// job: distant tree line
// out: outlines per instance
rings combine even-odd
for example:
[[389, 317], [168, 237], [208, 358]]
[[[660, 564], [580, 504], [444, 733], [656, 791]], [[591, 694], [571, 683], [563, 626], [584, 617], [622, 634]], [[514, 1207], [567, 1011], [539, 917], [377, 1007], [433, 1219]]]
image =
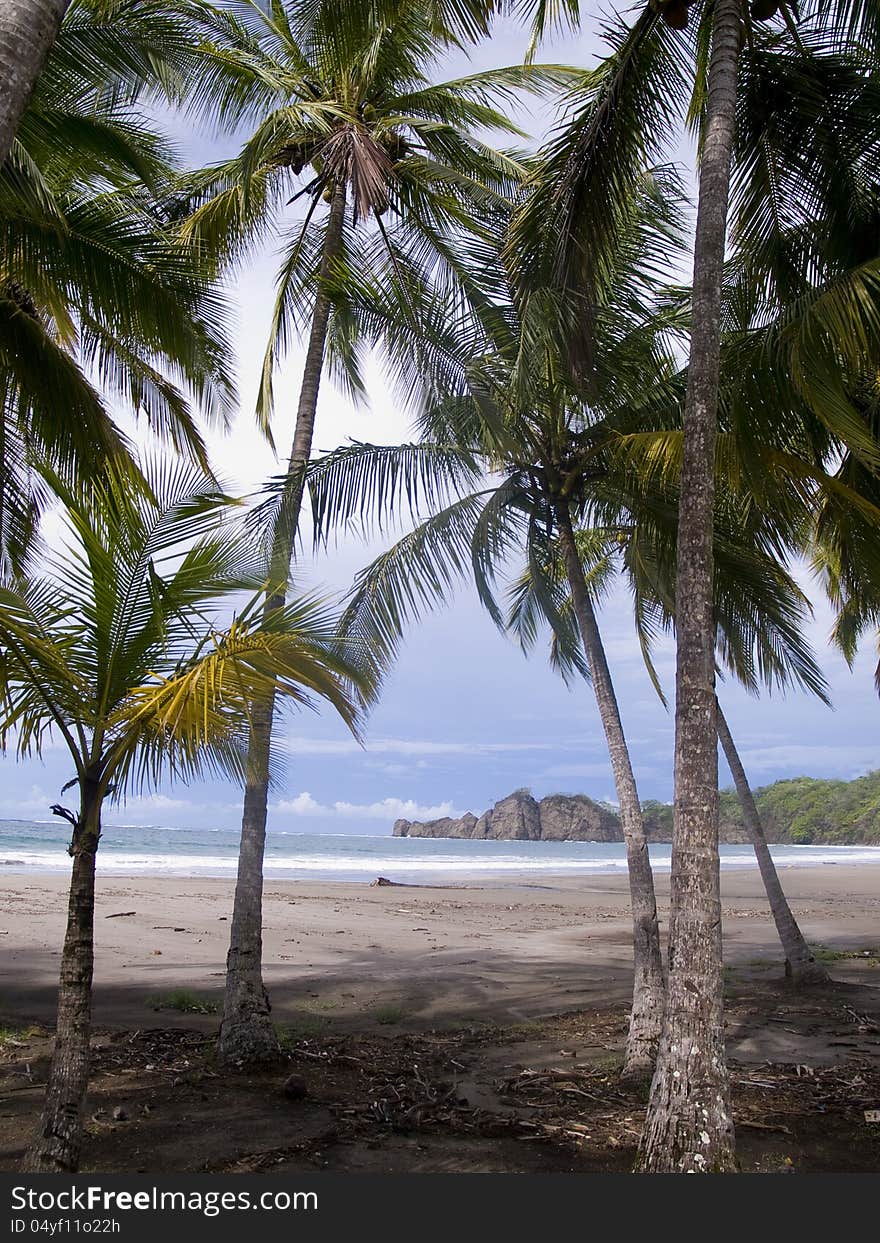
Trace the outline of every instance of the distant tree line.
[[[880, 769], [851, 781], [802, 777], [778, 781], [753, 791], [768, 842], [781, 844], [812, 845], [880, 844]], [[749, 838], [736, 792], [732, 788], [720, 791], [720, 839], [726, 842], [749, 842]], [[645, 800], [642, 806], [649, 840], [669, 840], [672, 832], [673, 806], [657, 800]]]

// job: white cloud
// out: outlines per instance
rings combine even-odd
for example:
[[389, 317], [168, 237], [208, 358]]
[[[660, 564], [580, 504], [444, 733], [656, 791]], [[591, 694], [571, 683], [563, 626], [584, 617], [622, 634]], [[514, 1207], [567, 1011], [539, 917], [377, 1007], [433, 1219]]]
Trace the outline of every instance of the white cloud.
[[440, 804], [426, 806], [419, 804], [413, 799], [403, 800], [392, 796], [371, 804], [355, 804], [344, 802], [334, 803], [335, 812], [341, 816], [349, 816], [357, 818], [374, 819], [404, 818], [414, 820], [428, 820], [459, 815], [456, 810], [448, 800]]
[[741, 757], [746, 770], [776, 772], [786, 771], [792, 775], [808, 775], [817, 776], [830, 774], [854, 777], [880, 766], [880, 749], [876, 746], [861, 747], [848, 745], [832, 746], [821, 744], [801, 744], [792, 743], [744, 750]]
[[[155, 821], [157, 814], [193, 808], [196, 804], [159, 794], [130, 798], [124, 805], [108, 807], [103, 819], [107, 824], [149, 823]], [[0, 800], [0, 814], [13, 818], [28, 819], [32, 818], [48, 821], [52, 818], [51, 806], [58, 801], [75, 811], [78, 805], [78, 793], [74, 789], [60, 796], [48, 793], [39, 785], [32, 785], [28, 793], [17, 797], [10, 797]]]
[[421, 805], [414, 800], [390, 797], [368, 804], [361, 804], [344, 801], [337, 801], [331, 805], [325, 805], [318, 802], [307, 790], [292, 799], [280, 801], [273, 805], [272, 811], [300, 816], [325, 817], [336, 817], [344, 819], [373, 819], [386, 821], [401, 818], [416, 820], [427, 820], [459, 814], [449, 801], [434, 805]]
[[488, 742], [453, 740], [431, 740], [384, 738], [369, 739], [363, 747], [353, 739], [318, 739], [294, 736], [284, 739], [281, 745], [292, 755], [342, 755], [359, 753], [392, 754], [420, 756], [429, 755], [482, 755], [594, 749], [589, 741], [507, 742]]
[[555, 765], [544, 769], [541, 775], [546, 778], [591, 778], [598, 777], [607, 778], [609, 774], [610, 760], [603, 763], [587, 764]]
[[50, 805], [57, 800], [51, 795], [46, 793], [41, 786], [35, 784], [30, 787], [29, 793], [20, 797], [12, 797], [0, 800], [0, 809], [14, 818], [28, 818], [32, 815], [36, 815], [43, 819], [50, 818]]
[[274, 805], [273, 810], [280, 812], [297, 815], [328, 815], [332, 814], [331, 808], [319, 804], [308, 791], [304, 791], [293, 799], [280, 801]]
[[[107, 807], [104, 817], [106, 823], [130, 823], [154, 819], [158, 813], [172, 812], [199, 806], [186, 800], [178, 799], [159, 793], [140, 796], [133, 796], [121, 805]], [[0, 812], [17, 817], [26, 818], [33, 816], [48, 820], [51, 815], [50, 807], [59, 800], [57, 795], [48, 794], [40, 785], [32, 785], [27, 795], [0, 800]], [[60, 802], [74, 810], [78, 804], [78, 794], [76, 790], [71, 790], [60, 796]]]
[[199, 809], [206, 805], [199, 803], [194, 803], [189, 800], [176, 798], [160, 793], [153, 793], [145, 795], [130, 797], [120, 804], [109, 808], [104, 816], [104, 820], [108, 823], [126, 824], [143, 822], [147, 823], [154, 822], [156, 817], [171, 812]]

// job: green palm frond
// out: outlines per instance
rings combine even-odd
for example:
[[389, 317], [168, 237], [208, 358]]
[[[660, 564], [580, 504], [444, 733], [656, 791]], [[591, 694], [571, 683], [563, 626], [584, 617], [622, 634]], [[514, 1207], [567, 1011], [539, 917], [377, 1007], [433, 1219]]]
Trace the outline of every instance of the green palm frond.
[[342, 634], [332, 605], [318, 596], [299, 596], [265, 615], [261, 606], [268, 586], [266, 563], [237, 517], [237, 508], [206, 475], [184, 461], [150, 460], [143, 466], [144, 487], [135, 491], [111, 475], [85, 490], [67, 488], [57, 476], [49, 479], [64, 513], [63, 550], [31, 549], [25, 570], [0, 588], [0, 745], [15, 744], [21, 754], [38, 753], [50, 735], [61, 733], [80, 775], [97, 772], [103, 791], [114, 785], [117, 795], [154, 784], [164, 775], [188, 779], [205, 772], [244, 773], [244, 743], [254, 701], [269, 694], [301, 708], [329, 704], [356, 734], [364, 711], [374, 700], [383, 669], [359, 639]]
[[21, 559], [26, 550], [27, 514], [39, 513], [44, 474], [55, 472], [68, 487], [78, 480], [86, 487], [108, 467], [137, 479], [126, 441], [111, 420], [114, 403], [145, 419], [159, 436], [206, 467], [207, 461], [198, 416], [226, 423], [235, 404], [227, 307], [214, 280], [216, 267], [205, 250], [175, 235], [163, 207], [175, 175], [173, 150], [146, 118], [142, 101], [168, 93], [172, 78], [193, 64], [193, 32], [209, 19], [209, 5], [187, 0], [172, 12], [152, 0], [77, 0], [71, 7], [20, 128], [14, 151], [0, 173], [0, 358], [3, 368], [2, 412], [4, 456], [10, 467], [0, 481], [0, 512], [17, 515], [15, 540], [7, 541], [10, 524], [5, 520], [3, 557]]
[[315, 708], [319, 699], [328, 702], [355, 733], [360, 709], [348, 686], [364, 682], [361, 666], [345, 659], [338, 638], [323, 642], [308, 623], [315, 606], [300, 600], [286, 609], [273, 611], [270, 621], [234, 621], [226, 631], [204, 637], [200, 651], [166, 676], [160, 675], [134, 688], [107, 722], [114, 739], [109, 762], [119, 759], [115, 775], [124, 788], [148, 780], [153, 786], [163, 774], [190, 779], [203, 771], [204, 762], [215, 763], [217, 741], [240, 743], [245, 725], [250, 725], [251, 705], [271, 694], [300, 707]]
[[394, 657], [409, 627], [438, 606], [449, 602], [456, 587], [466, 581], [471, 563], [474, 530], [491, 490], [456, 500], [431, 516], [360, 572], [350, 594], [341, 621], [342, 632], [356, 636], [386, 663]]
[[[428, 335], [418, 315], [434, 298], [455, 300], [459, 311], [490, 314], [491, 294], [468, 255], [474, 238], [486, 239], [496, 226], [489, 221], [509, 214], [509, 201], [526, 172], [516, 155], [491, 148], [478, 132], [518, 133], [503, 110], [524, 91], [539, 96], [557, 94], [575, 75], [563, 66], [515, 65], [438, 84], [429, 79], [447, 41], [456, 38], [457, 22], [484, 21], [488, 8], [462, 0], [449, 4], [423, 0], [405, 5], [377, 0], [358, 9], [321, 0], [287, 0], [267, 10], [235, 3], [231, 12], [243, 31], [242, 55], [261, 63], [260, 83], [276, 83], [275, 94], [237, 157], [217, 169], [207, 170], [179, 186], [177, 210], [193, 209], [181, 225], [184, 236], [236, 260], [280, 225], [283, 238], [276, 302], [258, 399], [258, 420], [267, 434], [274, 401], [273, 376], [293, 337], [304, 332], [319, 286], [333, 303], [327, 337], [327, 363], [355, 398], [363, 392], [362, 368], [367, 349], [384, 353], [392, 370], [413, 372], [412, 359]], [[345, 185], [347, 205], [343, 241], [330, 271], [319, 277], [327, 213], [322, 206], [338, 183]], [[388, 284], [394, 285], [399, 304], [412, 308], [390, 326]], [[296, 201], [303, 207], [294, 214], [286, 210]]]
[[[508, 610], [503, 626], [516, 636], [524, 653], [530, 654], [544, 630], [550, 631], [549, 663], [568, 683], [579, 677], [590, 680], [590, 668], [584, 652], [561, 557], [557, 547], [530, 541], [528, 560], [520, 575], [512, 580], [507, 590]], [[576, 537], [583, 562], [588, 589], [598, 601], [608, 591], [616, 572], [613, 543], [606, 532], [578, 530]]]
[[430, 443], [382, 446], [353, 442], [313, 461], [307, 470], [306, 484], [311, 500], [315, 543], [326, 542], [331, 533], [354, 528], [363, 535], [384, 531], [407, 514], [415, 521], [421, 513], [446, 506], [452, 499], [468, 494], [478, 486], [482, 474], [480, 464], [474, 455], [456, 446]]
[[639, 178], [664, 148], [684, 104], [688, 74], [687, 46], [672, 36], [652, 7], [646, 6], [631, 28], [619, 21], [606, 27], [603, 35], [611, 50], [596, 69], [584, 73], [580, 83], [570, 91], [570, 104], [575, 115], [554, 134], [514, 225], [509, 248], [510, 261], [516, 265], [518, 280], [527, 290], [551, 283], [582, 293], [588, 312], [593, 289], [604, 280], [604, 267], [615, 255], [620, 224], [627, 219]]

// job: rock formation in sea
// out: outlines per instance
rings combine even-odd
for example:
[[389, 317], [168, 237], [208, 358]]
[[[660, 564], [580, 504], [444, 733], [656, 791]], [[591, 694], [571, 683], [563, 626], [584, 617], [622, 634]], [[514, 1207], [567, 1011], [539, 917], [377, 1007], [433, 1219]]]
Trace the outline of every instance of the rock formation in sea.
[[[861, 843], [880, 846], [880, 769], [849, 782], [803, 777], [778, 781], [754, 791], [767, 839], [770, 843], [823, 844], [843, 845]], [[517, 790], [478, 818], [469, 812], [465, 816], [422, 823], [398, 820], [393, 828], [394, 836], [478, 838], [526, 840], [574, 840], [619, 841], [623, 838], [615, 811], [582, 795], [552, 795], [536, 801], [527, 790]], [[750, 840], [734, 790], [720, 791], [719, 836], [724, 844], [748, 844]], [[650, 841], [667, 844], [672, 839], [673, 806], [654, 800], [644, 800], [642, 806], [646, 833]]]
[[[501, 799], [479, 817], [469, 812], [459, 818], [446, 817], [424, 823], [398, 819], [393, 825], [393, 836], [405, 837], [543, 841], [582, 841], [617, 842], [623, 840], [619, 817], [614, 810], [583, 795], [560, 794], [547, 796], [538, 801], [524, 788]], [[672, 808], [664, 804], [646, 801], [643, 808], [646, 833], [649, 840], [657, 843], [670, 842], [672, 834]], [[744, 827], [733, 818], [721, 816], [720, 837], [724, 843], [747, 843], [749, 839]]]
[[619, 819], [614, 812], [583, 795], [552, 795], [536, 801], [527, 790], [518, 790], [500, 800], [478, 818], [469, 812], [457, 819], [448, 817], [423, 823], [399, 819], [394, 823], [393, 836], [515, 840], [561, 840], [622, 841]]

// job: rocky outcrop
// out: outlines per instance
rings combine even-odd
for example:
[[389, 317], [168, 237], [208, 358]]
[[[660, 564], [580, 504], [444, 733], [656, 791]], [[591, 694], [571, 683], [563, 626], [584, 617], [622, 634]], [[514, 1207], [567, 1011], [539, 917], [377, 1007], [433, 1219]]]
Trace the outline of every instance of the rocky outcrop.
[[[801, 778], [781, 781], [754, 791], [768, 843], [828, 844], [880, 843], [880, 770], [849, 782]], [[394, 825], [393, 836], [474, 838], [524, 840], [617, 842], [623, 840], [618, 816], [612, 809], [583, 795], [550, 795], [537, 802], [527, 790], [516, 790], [478, 818], [469, 812], [461, 818], [446, 818], [421, 824], [399, 819]], [[734, 790], [721, 791], [719, 811], [719, 838], [723, 844], [749, 844], [750, 840]], [[649, 842], [668, 843], [672, 840], [673, 806], [647, 799], [642, 803], [645, 831]]]
[[472, 838], [478, 835], [473, 831], [477, 823], [477, 817], [467, 812], [462, 818], [445, 817], [425, 823], [415, 822], [399, 819], [394, 823], [393, 836], [461, 838]]
[[473, 835], [478, 838], [508, 840], [542, 840], [542, 828], [539, 805], [526, 790], [519, 790], [499, 801], [477, 821]]
[[614, 812], [583, 795], [553, 795], [543, 798], [539, 805], [542, 830], [542, 839], [556, 841], [580, 840], [595, 841], [622, 841], [622, 833], [618, 816]]
[[[719, 840], [724, 844], [750, 844], [751, 839], [741, 817], [738, 800], [735, 796], [722, 791], [719, 824]], [[642, 805], [645, 832], [649, 842], [670, 843], [672, 839], [673, 821], [673, 809], [671, 804], [666, 804], [651, 800], [645, 800]], [[779, 840], [768, 835], [768, 840]]]
[[563, 841], [569, 840], [618, 841], [622, 839], [618, 817], [611, 811], [583, 795], [552, 795], [537, 802], [527, 790], [518, 790], [499, 801], [479, 818], [469, 812], [459, 819], [447, 817], [425, 823], [396, 820], [393, 829], [393, 836], [457, 838], [536, 841], [540, 840]]

